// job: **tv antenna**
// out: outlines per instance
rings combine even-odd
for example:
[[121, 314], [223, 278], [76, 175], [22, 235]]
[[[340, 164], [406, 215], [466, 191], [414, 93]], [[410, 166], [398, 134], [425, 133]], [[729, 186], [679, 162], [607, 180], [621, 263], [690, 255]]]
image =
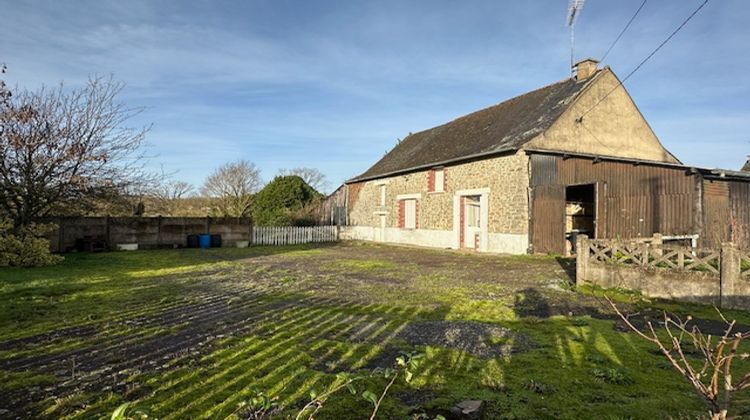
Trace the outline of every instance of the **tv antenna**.
[[570, 60], [571, 76], [573, 75], [574, 57], [574, 32], [576, 21], [581, 12], [584, 5], [585, 0], [570, 0], [569, 3], [567, 17], [567, 25], [570, 29]]

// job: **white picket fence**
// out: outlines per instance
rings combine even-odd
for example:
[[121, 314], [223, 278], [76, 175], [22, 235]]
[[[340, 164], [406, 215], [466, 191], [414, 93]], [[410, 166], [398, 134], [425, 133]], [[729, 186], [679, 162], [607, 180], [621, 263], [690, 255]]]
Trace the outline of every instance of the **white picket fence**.
[[338, 230], [338, 226], [326, 226], [294, 227], [291, 226], [287, 227], [253, 227], [252, 243], [255, 245], [288, 245], [325, 242], [334, 242], [339, 240]]

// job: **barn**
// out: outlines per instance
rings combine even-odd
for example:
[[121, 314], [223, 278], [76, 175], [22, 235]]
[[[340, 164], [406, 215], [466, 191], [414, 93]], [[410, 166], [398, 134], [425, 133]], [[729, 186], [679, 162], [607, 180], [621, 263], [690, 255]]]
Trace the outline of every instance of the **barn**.
[[699, 168], [684, 165], [663, 146], [612, 69], [598, 67], [596, 60], [587, 59], [576, 64], [574, 77], [540, 88], [430, 129], [409, 135], [364, 173], [347, 181], [332, 197], [332, 210], [345, 215], [346, 235], [353, 239], [500, 253], [569, 253], [576, 234], [585, 234], [595, 238], [642, 238], [660, 234], [665, 240], [684, 241], [696, 246], [715, 246], [728, 240], [749, 248], [750, 172]]

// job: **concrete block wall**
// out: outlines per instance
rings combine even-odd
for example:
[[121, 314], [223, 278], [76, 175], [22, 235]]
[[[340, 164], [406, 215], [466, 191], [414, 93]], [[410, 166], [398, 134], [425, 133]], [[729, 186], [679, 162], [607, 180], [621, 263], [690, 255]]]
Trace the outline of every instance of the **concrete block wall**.
[[67, 217], [50, 219], [46, 221], [54, 224], [58, 227], [47, 234], [52, 252], [65, 252], [75, 249], [76, 240], [87, 237], [103, 241], [112, 249], [119, 243], [137, 243], [142, 248], [151, 248], [187, 245], [187, 236], [193, 234], [221, 234], [224, 246], [232, 246], [237, 241], [250, 241], [252, 226], [250, 220], [246, 218], [167, 217]]

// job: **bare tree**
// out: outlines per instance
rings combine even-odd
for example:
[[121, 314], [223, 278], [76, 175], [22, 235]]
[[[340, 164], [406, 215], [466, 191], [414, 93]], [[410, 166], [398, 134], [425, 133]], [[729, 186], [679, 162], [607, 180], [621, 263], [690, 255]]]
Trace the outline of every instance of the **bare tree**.
[[155, 208], [154, 212], [164, 215], [176, 215], [179, 209], [182, 200], [188, 197], [194, 189], [193, 185], [185, 181], [173, 180], [169, 180], [158, 186], [151, 194]]
[[214, 202], [214, 207], [219, 214], [230, 217], [241, 217], [249, 215], [252, 202], [252, 197], [260, 188], [262, 184], [259, 170], [254, 164], [244, 160], [228, 163], [215, 170], [205, 181], [201, 191], [204, 196], [211, 197]]
[[[710, 407], [713, 420], [723, 420], [727, 418], [734, 393], [750, 388], [750, 371], [740, 375], [739, 380], [735, 381], [732, 368], [735, 358], [743, 360], [750, 358], [747, 353], [739, 353], [739, 349], [744, 340], [750, 339], [750, 331], [740, 332], [735, 331], [735, 321], [729, 321], [717, 310], [726, 325], [724, 333], [719, 337], [703, 334], [696, 325], [689, 326], [690, 316], [684, 321], [676, 317], [664, 314], [661, 336], [651, 322], [647, 320], [643, 332], [631, 322], [632, 315], [624, 315], [609, 297], [605, 298], [628, 328], [643, 339], [654, 344], [674, 369], [690, 382], [696, 392], [703, 397]], [[692, 360], [687, 354], [691, 351], [698, 354], [698, 360]]]
[[[11, 97], [11, 93], [7, 87], [6, 83], [2, 80], [0, 80], [0, 106], [4, 107], [8, 106]], [[0, 74], [5, 74], [7, 70], [7, 66], [3, 63], [0, 63]]]
[[148, 128], [130, 128], [125, 124], [140, 111], [127, 107], [116, 99], [125, 85], [110, 78], [90, 78], [86, 85], [76, 89], [65, 89], [62, 84], [54, 89], [44, 87], [35, 91], [23, 90], [10, 96], [9, 92], [2, 95], [4, 100], [0, 101], [0, 210], [13, 220], [15, 227], [26, 225], [42, 217], [59, 212], [85, 211], [94, 207], [96, 199], [117, 194], [153, 179], [144, 169], [145, 158], [141, 147]]
[[326, 175], [317, 169], [305, 167], [297, 167], [299, 168], [285, 169], [279, 169], [279, 175], [283, 176], [295, 175], [300, 177], [309, 185], [319, 192], [323, 192], [328, 188], [329, 184]]

